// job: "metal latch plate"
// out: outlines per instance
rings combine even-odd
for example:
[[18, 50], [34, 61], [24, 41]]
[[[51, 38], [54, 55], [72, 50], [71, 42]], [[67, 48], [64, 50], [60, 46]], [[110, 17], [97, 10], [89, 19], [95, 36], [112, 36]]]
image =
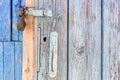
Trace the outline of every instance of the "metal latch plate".
[[49, 10], [40, 9], [36, 10], [27, 10], [26, 13], [27, 14], [34, 16], [35, 16], [38, 17], [36, 16], [43, 17], [52, 17], [52, 10]]

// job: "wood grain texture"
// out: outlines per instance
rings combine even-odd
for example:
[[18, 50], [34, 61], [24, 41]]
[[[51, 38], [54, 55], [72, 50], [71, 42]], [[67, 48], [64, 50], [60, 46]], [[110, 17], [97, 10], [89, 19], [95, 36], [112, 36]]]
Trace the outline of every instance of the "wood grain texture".
[[101, 0], [71, 0], [69, 1], [70, 5], [69, 7], [70, 13], [69, 11], [70, 16], [69, 25], [69, 44], [69, 78], [68, 80], [101, 80], [101, 13]]
[[4, 59], [3, 50], [3, 44], [4, 43], [0, 42], [0, 79], [3, 80], [3, 69], [4, 71], [3, 66]]
[[[38, 73], [36, 77], [38, 77], [35, 79], [42, 80], [66, 80], [67, 78], [67, 0], [39, 0], [39, 2], [37, 2], [38, 8], [44, 8], [51, 9], [53, 13], [53, 17], [51, 18], [38, 18], [37, 20], [36, 31], [39, 31], [37, 32], [36, 33], [36, 37], [37, 35], [36, 42], [37, 40], [41, 42], [37, 42], [36, 44], [36, 48], [37, 47], [39, 46], [39, 47], [36, 51], [36, 53], [40, 56], [39, 59], [40, 60], [36, 60], [36, 62], [38, 61], [39, 66], [37, 65], [36, 67], [40, 67], [35, 69], [37, 70], [38, 69]], [[55, 78], [51, 78], [49, 75], [49, 38], [50, 40], [49, 35], [49, 33], [53, 30], [52, 25], [53, 27], [53, 22], [56, 15], [58, 15], [59, 13], [62, 17], [62, 19], [61, 20], [57, 20], [57, 22], [55, 26], [55, 29], [58, 33], [58, 39], [59, 37], [58, 46], [58, 62], [57, 64], [58, 66], [57, 71], [58, 69], [57, 76]], [[43, 39], [45, 36], [47, 40], [45, 41], [43, 41]], [[37, 58], [39, 57], [35, 57]]]
[[4, 60], [3, 58], [4, 62], [4, 80], [14, 80], [14, 42], [4, 42], [4, 50], [3, 48], [4, 52]]
[[103, 80], [120, 80], [120, 64], [119, 66], [120, 62], [120, 1], [118, 0], [104, 0], [104, 8], [103, 6], [104, 10], [103, 16], [104, 20], [104, 26], [103, 28], [104, 30], [103, 35], [104, 33], [103, 48], [104, 48], [103, 53]]
[[15, 49], [14, 47], [15, 53], [14, 51], [15, 55], [15, 59], [14, 60], [15, 64], [14, 62], [15, 68], [15, 70], [14, 68], [15, 72], [14, 76], [15, 76], [14, 80], [22, 80], [22, 52], [23, 54], [22, 46], [22, 42], [15, 42]]
[[11, 28], [10, 24], [11, 20], [10, 22], [10, 16], [11, 12], [10, 14], [10, 9], [11, 5], [10, 7], [11, 0], [0, 0], [0, 11], [2, 11], [0, 14], [0, 41], [10, 41], [10, 26]]
[[[35, 64], [34, 58], [35, 60], [34, 51], [34, 17], [33, 16], [29, 16], [29, 14], [26, 18], [26, 27], [23, 33], [23, 59], [22, 74], [22, 80], [34, 80], [34, 72], [35, 66], [34, 68]], [[34, 4], [34, 0], [28, 0], [30, 1], [26, 0], [25, 1], [26, 3], [24, 4], [28, 7], [35, 5]]]
[[34, 77], [34, 64], [35, 66], [34, 57], [35, 57], [34, 54], [34, 20], [33, 16], [27, 16], [26, 21], [27, 24], [25, 29], [23, 33], [23, 68], [22, 73], [23, 77], [22, 75], [22, 80], [35, 80], [33, 79]]

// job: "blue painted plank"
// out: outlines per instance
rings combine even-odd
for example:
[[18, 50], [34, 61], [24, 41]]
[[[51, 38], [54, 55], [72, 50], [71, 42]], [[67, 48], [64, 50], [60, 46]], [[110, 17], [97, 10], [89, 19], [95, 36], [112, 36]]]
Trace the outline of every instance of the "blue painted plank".
[[25, 4], [25, 0], [21, 0], [21, 5], [24, 6]]
[[0, 42], [0, 80], [3, 80], [3, 44], [4, 43]]
[[19, 31], [19, 41], [22, 41], [23, 37], [23, 32], [21, 31]]
[[18, 41], [18, 36], [19, 36], [17, 28], [18, 15], [17, 12], [19, 10], [20, 6], [20, 0], [15, 0], [13, 1], [12, 2], [12, 40], [14, 41]]
[[22, 80], [22, 55], [23, 51], [22, 46], [22, 42], [15, 42], [15, 80]]
[[[23, 32], [21, 31], [19, 31], [19, 41], [22, 41], [23, 37]], [[20, 2], [21, 6], [23, 6], [25, 5], [25, 0], [21, 0], [21, 4]]]
[[14, 80], [14, 42], [4, 42], [4, 50], [3, 48], [4, 52], [4, 80]]
[[0, 11], [3, 11], [1, 12], [0, 13], [0, 41], [10, 41], [10, 25], [11, 27], [10, 22], [10, 13], [11, 15], [10, 10], [10, 1], [12, 0], [0, 0]]

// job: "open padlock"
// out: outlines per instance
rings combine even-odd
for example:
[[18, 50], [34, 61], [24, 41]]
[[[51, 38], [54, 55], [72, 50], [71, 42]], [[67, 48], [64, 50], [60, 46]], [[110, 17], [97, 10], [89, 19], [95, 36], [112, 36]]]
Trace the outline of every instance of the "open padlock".
[[22, 6], [18, 12], [17, 12], [19, 16], [18, 18], [17, 27], [18, 30], [23, 31], [25, 28], [26, 24], [25, 20], [26, 14], [31, 15], [37, 17], [44, 17], [42, 18], [47, 17], [52, 17], [52, 10], [42, 9], [32, 10], [28, 10], [28, 7], [26, 7]]
[[18, 30], [23, 31], [24, 30], [26, 25], [25, 19], [26, 15], [25, 17], [25, 11], [27, 8], [23, 6], [22, 6], [18, 12], [17, 11], [18, 15], [17, 28]]

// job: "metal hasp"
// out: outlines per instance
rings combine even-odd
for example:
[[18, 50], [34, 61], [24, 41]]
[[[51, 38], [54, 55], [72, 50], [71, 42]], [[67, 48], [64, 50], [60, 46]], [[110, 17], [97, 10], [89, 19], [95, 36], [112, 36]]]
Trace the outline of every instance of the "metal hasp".
[[52, 17], [52, 10], [42, 9], [39, 9], [35, 10], [26, 10], [26, 14], [27, 14], [38, 17]]

